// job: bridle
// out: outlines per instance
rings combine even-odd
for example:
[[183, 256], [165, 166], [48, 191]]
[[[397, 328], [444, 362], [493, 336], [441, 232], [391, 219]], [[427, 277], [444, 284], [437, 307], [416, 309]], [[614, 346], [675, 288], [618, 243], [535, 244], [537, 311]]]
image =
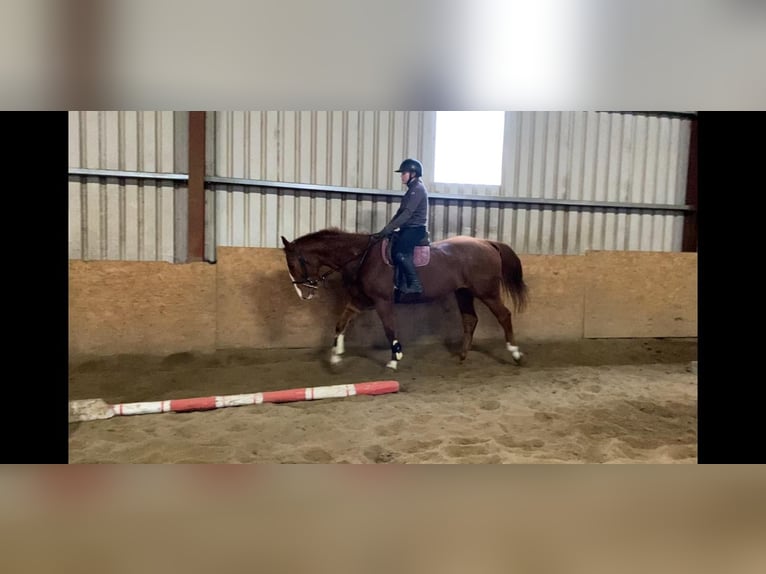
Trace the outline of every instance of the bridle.
[[319, 289], [320, 281], [323, 285], [327, 278], [333, 273], [342, 269], [347, 265], [355, 260], [360, 259], [359, 263], [354, 274], [358, 273], [372, 245], [378, 241], [373, 239], [371, 235], [367, 246], [361, 255], [357, 255], [342, 264], [336, 269], [331, 269], [320, 276], [316, 279], [309, 277], [307, 267], [307, 263], [300, 250], [295, 248], [301, 268], [303, 276], [303, 280], [292, 280], [293, 285], [300, 285], [313, 290]]
[[291, 282], [296, 285], [300, 285], [312, 289], [318, 289], [320, 281], [324, 283], [327, 277], [336, 270], [331, 270], [322, 275], [317, 279], [310, 278], [308, 274], [306, 261], [301, 252], [296, 247], [296, 250], [304, 279], [298, 281], [294, 280]]

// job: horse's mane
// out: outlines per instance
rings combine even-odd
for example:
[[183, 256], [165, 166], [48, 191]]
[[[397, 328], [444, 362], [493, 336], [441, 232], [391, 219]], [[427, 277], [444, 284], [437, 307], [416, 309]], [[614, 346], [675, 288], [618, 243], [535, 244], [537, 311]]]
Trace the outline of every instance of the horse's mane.
[[319, 242], [325, 244], [340, 239], [346, 239], [363, 237], [367, 237], [367, 234], [354, 233], [342, 230], [336, 227], [329, 228], [310, 233], [300, 237], [294, 241], [298, 244]]

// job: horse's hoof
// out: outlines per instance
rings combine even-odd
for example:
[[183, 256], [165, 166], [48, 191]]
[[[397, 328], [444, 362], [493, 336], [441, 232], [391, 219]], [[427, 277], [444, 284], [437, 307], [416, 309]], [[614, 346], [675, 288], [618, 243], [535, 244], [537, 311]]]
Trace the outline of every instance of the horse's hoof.
[[330, 364], [332, 365], [336, 365], [342, 362], [342, 357], [338, 354], [331, 354], [330, 359]]
[[522, 354], [519, 349], [519, 347], [506, 343], [507, 350], [512, 353], [511, 354], [515, 363], [519, 365], [522, 357]]
[[397, 370], [398, 366], [398, 362], [394, 360], [390, 360], [386, 365], [386, 367], [391, 369], [393, 370]]

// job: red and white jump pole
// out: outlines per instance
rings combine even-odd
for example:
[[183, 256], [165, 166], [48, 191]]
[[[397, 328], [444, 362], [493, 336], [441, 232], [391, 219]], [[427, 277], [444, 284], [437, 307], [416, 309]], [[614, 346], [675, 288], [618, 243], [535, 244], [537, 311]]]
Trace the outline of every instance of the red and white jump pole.
[[125, 403], [110, 405], [99, 399], [70, 401], [70, 422], [104, 419], [119, 416], [162, 413], [169, 412], [184, 412], [269, 403], [278, 403], [331, 398], [343, 398], [356, 395], [380, 395], [399, 391], [399, 382], [390, 380], [340, 385], [301, 388], [277, 391], [219, 396], [215, 396], [148, 402]]

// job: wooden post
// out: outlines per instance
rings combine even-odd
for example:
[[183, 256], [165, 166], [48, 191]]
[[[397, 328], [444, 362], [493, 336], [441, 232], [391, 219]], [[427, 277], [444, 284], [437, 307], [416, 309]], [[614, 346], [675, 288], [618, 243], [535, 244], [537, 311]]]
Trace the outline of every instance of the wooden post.
[[698, 203], [697, 152], [697, 137], [698, 121], [695, 117], [691, 122], [691, 130], [689, 152], [689, 158], [687, 179], [686, 204], [694, 207], [695, 211], [688, 213], [684, 220], [682, 252], [697, 252], [697, 211]]
[[189, 172], [188, 191], [188, 262], [203, 261], [205, 253], [205, 133], [206, 112], [189, 112], [189, 159], [188, 166]]

